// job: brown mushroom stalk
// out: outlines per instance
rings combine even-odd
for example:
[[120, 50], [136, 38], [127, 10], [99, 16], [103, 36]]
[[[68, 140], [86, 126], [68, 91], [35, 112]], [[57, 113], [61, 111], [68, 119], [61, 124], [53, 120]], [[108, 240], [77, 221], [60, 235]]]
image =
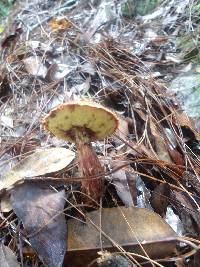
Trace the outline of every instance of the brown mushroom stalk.
[[[80, 143], [80, 141], [78, 145], [77, 143], [77, 147], [79, 166], [80, 174], [81, 176], [87, 178], [82, 180], [82, 184], [83, 190], [86, 194], [99, 203], [102, 191], [102, 182], [104, 175], [104, 170], [100, 163], [100, 162], [96, 154], [89, 143]], [[93, 202], [88, 199], [88, 203]]]
[[88, 101], [79, 101], [75, 102], [71, 102], [63, 104], [54, 109], [48, 114], [44, 120], [44, 124], [46, 129], [59, 138], [76, 143], [79, 165], [80, 176], [86, 177], [82, 181], [83, 192], [89, 196], [86, 201], [87, 204], [94, 203], [92, 199], [99, 203], [102, 191], [102, 187], [103, 183], [102, 179], [104, 176], [104, 170], [95, 152], [92, 147], [91, 142], [98, 140], [102, 140], [113, 133], [118, 126], [118, 119], [111, 111], [96, 103]]

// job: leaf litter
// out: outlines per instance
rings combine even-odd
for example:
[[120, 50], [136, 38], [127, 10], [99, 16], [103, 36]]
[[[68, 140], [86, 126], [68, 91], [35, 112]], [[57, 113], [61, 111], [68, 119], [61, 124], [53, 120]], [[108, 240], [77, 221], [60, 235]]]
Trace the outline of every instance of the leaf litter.
[[0, 266], [11, 267], [19, 267], [20, 265], [15, 254], [13, 252], [9, 247], [2, 244], [0, 246]]
[[[13, 212], [0, 212], [1, 238], [2, 246], [10, 247], [17, 256], [22, 266], [62, 266], [63, 262], [67, 266], [85, 266], [91, 262], [93, 267], [100, 262], [97, 255], [104, 255], [101, 239], [108, 241], [112, 238], [112, 247], [107, 248], [114, 263], [121, 260], [116, 258], [117, 252], [134, 266], [149, 262], [154, 265], [167, 266], [180, 263], [184, 266], [194, 266], [198, 258], [200, 221], [199, 150], [198, 76], [199, 62], [198, 36], [199, 28], [199, 1], [143, 1], [128, 0], [124, 1], [64, 1], [60, 3], [35, 0], [31, 2], [21, 1], [16, 3], [1, 42], [0, 108], [1, 174], [1, 198], [9, 199], [11, 194]], [[74, 146], [48, 135], [41, 127], [41, 121], [50, 110], [61, 103], [82, 98], [92, 99], [112, 109], [124, 123], [115, 135], [104, 142], [98, 142], [93, 145], [105, 167], [106, 175], [100, 208], [94, 212], [81, 201], [81, 179], [78, 175], [77, 164], [67, 166], [74, 158]], [[148, 219], [158, 215], [156, 223], [160, 227], [163, 223], [170, 232], [176, 229], [173, 240], [168, 240], [168, 234], [162, 239], [156, 239], [154, 255], [149, 252], [142, 239], [131, 239], [128, 247], [123, 248], [122, 238], [132, 222], [135, 236], [139, 237], [143, 234], [142, 225], [146, 227], [148, 235], [151, 229]], [[84, 247], [82, 252], [76, 247], [72, 258], [69, 244], [70, 236], [80, 233], [84, 242], [91, 241], [93, 229], [100, 246]], [[139, 223], [135, 229], [131, 218], [135, 213], [146, 212], [145, 208], [149, 209], [147, 219], [143, 219], [142, 214], [137, 215]], [[167, 250], [163, 243], [168, 241], [170, 246], [178, 245], [176, 250]], [[159, 237], [160, 231], [158, 227], [152, 234], [153, 238]], [[123, 216], [113, 220], [119, 207]], [[141, 250], [137, 255], [133, 253], [137, 243]], [[104, 218], [105, 209], [110, 215], [112, 219]], [[80, 230], [70, 230], [71, 226], [79, 225]], [[44, 150], [38, 159], [37, 148]], [[107, 223], [106, 237], [102, 226]], [[9, 259], [4, 257], [5, 264], [9, 265]], [[158, 249], [163, 250], [163, 254], [159, 256]], [[94, 220], [87, 220], [95, 213]], [[81, 257], [81, 264], [74, 261]], [[27, 247], [31, 252], [27, 255], [25, 251]], [[52, 190], [52, 184], [59, 192]], [[144, 240], [150, 242], [149, 235]], [[118, 229], [117, 235], [111, 235]], [[23, 179], [22, 185], [17, 183]], [[60, 182], [55, 184], [55, 179]]]
[[26, 183], [22, 185], [17, 187], [13, 190], [11, 194], [12, 205], [14, 211], [18, 217], [22, 222], [27, 235], [28, 235], [30, 243], [32, 247], [37, 253], [37, 254], [44, 264], [45, 266], [60, 267], [62, 266], [67, 244], [67, 238], [66, 240], [67, 232], [65, 217], [63, 211], [65, 203], [64, 196], [65, 193], [64, 190], [58, 192], [48, 189], [44, 189], [36, 184], [29, 183], [29, 184]]

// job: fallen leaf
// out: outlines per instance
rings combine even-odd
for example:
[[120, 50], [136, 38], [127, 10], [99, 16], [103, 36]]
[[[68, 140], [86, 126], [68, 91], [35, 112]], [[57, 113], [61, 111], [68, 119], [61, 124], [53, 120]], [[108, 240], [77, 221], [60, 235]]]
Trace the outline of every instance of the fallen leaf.
[[54, 63], [50, 65], [48, 69], [46, 74], [45, 79], [46, 80], [49, 82], [54, 82], [55, 80], [55, 75], [57, 71], [58, 67], [58, 64]]
[[152, 134], [154, 138], [155, 146], [156, 153], [158, 157], [158, 159], [165, 161], [169, 163], [172, 163], [172, 161], [170, 157], [169, 153], [167, 149], [167, 144], [162, 135], [157, 128], [156, 124], [151, 120], [150, 121], [150, 129]]
[[2, 197], [0, 204], [0, 208], [1, 212], [10, 212], [12, 210], [12, 206], [10, 200], [10, 196], [4, 195], [6, 196]]
[[[115, 187], [117, 193], [120, 198], [126, 207], [134, 205], [135, 195], [136, 197], [135, 193], [136, 187], [134, 183], [135, 179], [131, 180], [128, 180], [129, 176], [128, 173], [129, 173], [127, 169], [120, 169], [116, 171], [115, 171], [112, 176], [112, 183]], [[118, 145], [120, 149], [117, 153], [122, 153], [122, 145], [124, 144], [122, 140], [126, 140], [128, 137], [129, 133], [128, 122], [120, 117], [119, 121], [119, 125], [118, 128], [116, 132], [116, 136], [115, 141], [117, 145]], [[115, 161], [111, 162], [111, 166], [114, 170], [122, 165], [121, 161], [126, 160], [124, 156], [122, 156]], [[130, 187], [130, 182], [132, 187], [131, 189]], [[134, 177], [133, 177], [131, 178], [136, 178]]]
[[127, 138], [129, 134], [128, 124], [127, 120], [120, 118], [119, 117], [119, 122], [117, 123], [119, 123], [118, 127], [116, 131], [116, 135], [120, 137], [122, 139]]
[[32, 177], [44, 175], [50, 173], [56, 172], [65, 168], [75, 157], [75, 153], [70, 150], [63, 148], [47, 148], [49, 149], [44, 149], [37, 151], [29, 156], [25, 158], [22, 160], [11, 169], [0, 181], [0, 190], [8, 188], [18, 181], [26, 177]]
[[27, 41], [25, 44], [26, 48], [27, 46], [29, 47], [33, 50], [36, 50], [37, 49], [41, 51], [50, 52], [52, 51], [52, 47], [51, 44], [42, 43], [42, 42], [34, 40], [29, 40], [31, 41]]
[[17, 59], [17, 55], [15, 54], [11, 54], [7, 56], [6, 61], [6, 62], [10, 64], [16, 61]]
[[171, 158], [175, 164], [184, 166], [184, 157], [178, 150], [178, 149], [173, 147], [169, 145], [167, 148], [168, 148], [168, 151]]
[[95, 69], [94, 64], [93, 66], [91, 62], [86, 62], [80, 65], [79, 66], [80, 71], [86, 73], [87, 73], [93, 76], [94, 74], [95, 76]]
[[11, 94], [11, 89], [9, 80], [4, 69], [1, 66], [0, 70], [0, 74], [1, 72], [0, 77], [0, 98], [5, 101], [9, 96], [10, 92]]
[[155, 211], [156, 212], [162, 216], [166, 215], [167, 207], [170, 203], [170, 186], [166, 183], [162, 183], [157, 186], [156, 187], [152, 193], [150, 199], [149, 199], [152, 206]]
[[194, 120], [192, 120], [189, 116], [188, 117], [186, 113], [181, 111], [181, 112], [176, 111], [176, 114], [175, 112], [172, 118], [174, 123], [177, 124], [177, 122], [182, 126], [186, 126], [190, 128], [191, 129], [195, 129], [195, 125]]
[[67, 245], [67, 230], [65, 216], [63, 212], [65, 202], [64, 198], [65, 194], [64, 190], [60, 192], [56, 192], [52, 190], [40, 188], [38, 185], [29, 182], [19, 186], [14, 189], [11, 194], [11, 198], [13, 209], [16, 214], [23, 224], [24, 228], [26, 232], [29, 236], [29, 240], [33, 248], [37, 253], [40, 259], [41, 259], [45, 266], [52, 267], [60, 267], [62, 266], [65, 253]]
[[188, 195], [184, 192], [179, 192], [175, 190], [173, 190], [171, 194], [171, 203], [176, 210], [177, 210], [185, 229], [187, 233], [191, 234], [192, 233], [193, 234], [197, 232], [199, 233], [200, 231], [200, 214], [196, 206]]
[[49, 24], [53, 31], [56, 31], [65, 30], [72, 27], [72, 23], [66, 19], [65, 18], [59, 19], [54, 19], [56, 18], [52, 19], [49, 23]]
[[15, 45], [15, 44], [19, 38], [22, 32], [23, 32], [22, 28], [19, 28], [15, 30], [15, 32], [9, 35], [8, 35], [2, 40], [1, 45], [2, 48], [8, 48]]
[[195, 124], [195, 120], [187, 116], [188, 115], [184, 112], [176, 112], [172, 118], [173, 119], [173, 123], [174, 123], [179, 126], [179, 124], [184, 127], [184, 126], [188, 128], [193, 132], [191, 133], [194, 133], [196, 139], [199, 140], [200, 140], [200, 134], [198, 130], [196, 128]]
[[42, 63], [42, 58], [36, 56], [33, 56], [23, 59], [23, 62], [25, 66], [27, 72], [32, 75], [36, 76], [40, 76], [44, 78], [45, 78], [46, 74], [47, 74], [47, 70], [46, 66]]
[[166, 143], [161, 136], [157, 137], [159, 136], [154, 136], [154, 140], [155, 144], [156, 152], [158, 156], [158, 159], [169, 163], [172, 163], [172, 161], [170, 157], [169, 153], [166, 147], [167, 144]]
[[18, 264], [17, 258], [13, 252], [10, 248], [2, 244], [0, 244], [0, 266], [3, 267], [20, 267], [19, 262]]
[[184, 158], [182, 154], [178, 151], [178, 146], [175, 134], [171, 129], [167, 128], [165, 128], [165, 144], [164, 142], [165, 147], [169, 154], [171, 159], [175, 164], [180, 165], [184, 165]]
[[91, 84], [91, 78], [90, 75], [87, 79], [86, 77], [86, 80], [81, 84], [74, 85], [71, 89], [70, 87], [70, 91], [79, 95], [80, 94], [84, 95], [89, 91]]
[[[70, 219], [68, 222], [68, 251], [66, 255], [66, 263], [70, 263], [71, 266], [78, 267], [86, 266], [97, 257], [96, 253], [101, 249], [101, 245], [103, 246], [103, 250], [118, 251], [115, 245], [122, 247], [127, 251], [132, 251], [141, 255], [145, 255], [139, 244], [140, 243], [150, 258], [159, 258], [168, 256], [173, 253], [176, 246], [176, 234], [172, 229], [160, 216], [155, 213], [143, 208], [131, 207], [128, 208], [122, 207], [116, 208], [104, 208], [101, 213], [98, 211], [94, 211], [86, 214], [86, 222], [84, 223], [74, 219]], [[100, 215], [101, 217], [101, 226], [100, 223]]]
[[89, 42], [92, 37], [101, 26], [102, 25], [107, 23], [113, 19], [116, 18], [116, 14], [115, 10], [113, 10], [110, 4], [111, 3], [101, 3], [98, 8], [96, 13], [93, 17], [92, 20], [89, 21], [88, 26], [86, 31], [83, 35], [84, 40]]
[[[134, 205], [133, 197], [132, 196], [128, 181], [127, 176], [127, 171], [123, 169], [118, 169], [120, 170], [115, 171], [112, 176], [112, 183], [115, 187], [117, 193], [120, 198], [126, 207]], [[120, 162], [112, 162], [111, 165], [113, 169], [120, 167], [123, 164]], [[137, 190], [136, 187], [133, 189]]]

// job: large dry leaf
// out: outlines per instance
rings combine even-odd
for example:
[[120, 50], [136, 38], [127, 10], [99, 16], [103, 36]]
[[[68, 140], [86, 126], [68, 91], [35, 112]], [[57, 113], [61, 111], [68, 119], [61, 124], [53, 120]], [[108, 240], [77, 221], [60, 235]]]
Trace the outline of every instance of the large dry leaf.
[[15, 255], [12, 250], [8, 247], [2, 244], [0, 244], [0, 267], [20, 267], [20, 266]]
[[[84, 224], [77, 220], [73, 219], [68, 221], [68, 251], [66, 257], [66, 263], [70, 263], [71, 266], [76, 267], [86, 266], [97, 257], [97, 253], [101, 248], [101, 240], [104, 249], [112, 251], [118, 251], [114, 244], [114, 243], [122, 246], [127, 251], [132, 251], [143, 255], [145, 255], [138, 244], [139, 241], [149, 256], [153, 258], [157, 258], [169, 256], [174, 251], [176, 244], [175, 240], [176, 238], [176, 234], [170, 226], [157, 214], [146, 209], [133, 207], [127, 208], [123, 207], [117, 208], [108, 208], [102, 209], [101, 220], [101, 227], [100, 224], [100, 211], [95, 211], [91, 212], [86, 215], [86, 223]], [[100, 239], [100, 229], [102, 229], [102, 239]]]
[[65, 253], [67, 244], [66, 235], [67, 237], [67, 230], [65, 218], [63, 211], [65, 202], [64, 197], [64, 191], [58, 192], [48, 189], [43, 189], [33, 183], [29, 182], [19, 186], [14, 189], [11, 194], [11, 198], [13, 209], [16, 214], [23, 224], [24, 228], [26, 232], [30, 236], [29, 240], [33, 248], [37, 253], [40, 258], [46, 267], [61, 267]]
[[70, 150], [63, 148], [48, 148], [50, 149], [45, 149], [37, 151], [31, 155], [27, 157], [22, 160], [11, 169], [5, 176], [1, 178], [0, 183], [0, 190], [5, 189], [10, 187], [15, 183], [20, 180], [27, 177], [32, 177], [44, 175], [50, 173], [51, 173], [64, 169], [75, 157], [75, 153]]

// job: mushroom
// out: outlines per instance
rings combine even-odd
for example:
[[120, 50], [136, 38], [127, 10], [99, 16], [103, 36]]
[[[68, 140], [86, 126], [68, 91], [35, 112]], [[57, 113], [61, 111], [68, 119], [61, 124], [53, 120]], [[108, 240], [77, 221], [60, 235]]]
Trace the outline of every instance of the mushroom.
[[[104, 169], [91, 145], [91, 142], [104, 139], [114, 133], [118, 126], [118, 120], [116, 116], [113, 112], [99, 104], [89, 101], [80, 100], [80, 101], [69, 102], [62, 104], [50, 111], [50, 112], [44, 119], [44, 125], [46, 130], [47, 130], [60, 139], [76, 143], [77, 149], [80, 175], [86, 178], [82, 180], [82, 190], [93, 199], [99, 203], [102, 191], [102, 178], [104, 175]], [[91, 203], [88, 197], [87, 204]], [[96, 178], [92, 179], [95, 175]]]

